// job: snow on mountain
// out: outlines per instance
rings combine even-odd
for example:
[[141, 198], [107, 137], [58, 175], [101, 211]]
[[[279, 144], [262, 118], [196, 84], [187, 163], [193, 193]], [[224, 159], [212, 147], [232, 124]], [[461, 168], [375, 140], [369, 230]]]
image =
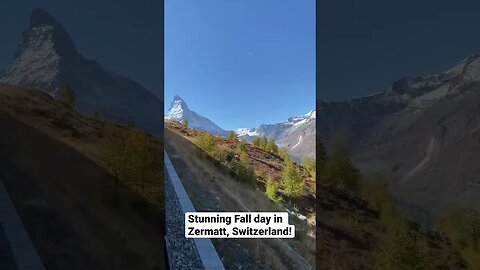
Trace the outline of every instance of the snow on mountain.
[[198, 114], [194, 111], [190, 110], [186, 102], [180, 97], [176, 95], [167, 114], [166, 113], [165, 119], [179, 121], [187, 120], [189, 126], [195, 128], [203, 130], [208, 132], [214, 134], [218, 133], [225, 136], [228, 132], [224, 130], [207, 118]]
[[255, 130], [254, 128], [239, 128], [234, 131], [239, 137], [243, 137], [247, 136], [252, 137], [256, 136], [260, 136]]
[[[239, 138], [243, 138], [249, 141], [256, 137], [264, 136], [268, 138], [273, 138], [280, 147], [285, 147], [291, 156], [300, 160], [306, 157], [315, 155], [315, 130], [316, 110], [312, 110], [306, 114], [301, 116], [290, 117], [287, 121], [271, 125], [263, 124], [257, 128], [241, 128], [234, 130]], [[176, 95], [167, 114], [165, 115], [165, 119], [181, 122], [187, 120], [189, 126], [195, 128], [207, 131], [213, 134], [219, 133], [224, 136], [228, 135], [228, 131], [223, 129], [207, 118], [189, 109], [187, 103], [180, 97]]]
[[250, 141], [256, 137], [262, 137], [273, 138], [280, 147], [286, 148], [290, 155], [298, 159], [302, 159], [308, 156], [315, 156], [315, 132], [316, 110], [312, 110], [306, 114], [299, 116], [291, 117], [287, 120], [283, 122], [275, 124], [263, 124], [257, 128], [242, 128], [235, 130], [235, 131], [239, 137]]
[[428, 75], [407, 77], [394, 82], [392, 86], [386, 91], [381, 92], [377, 94], [368, 96], [351, 101], [354, 102], [359, 100], [366, 101], [376, 100], [379, 102], [391, 102], [400, 104], [404, 104], [406, 108], [416, 109], [427, 106], [445, 97], [459, 92], [469, 83], [473, 83], [480, 82], [480, 55], [472, 55], [462, 60], [452, 68], [446, 71], [432, 75]]
[[408, 207], [412, 210], [435, 215], [447, 204], [459, 204], [480, 210], [480, 202], [475, 184], [480, 175], [478, 161], [480, 157], [479, 131], [480, 123], [479, 111], [480, 97], [480, 55], [473, 55], [464, 59], [452, 68], [439, 74], [406, 77], [397, 81], [386, 91], [373, 95], [342, 102], [331, 102], [317, 101], [317, 109], [319, 116], [317, 133], [329, 151], [337, 143], [345, 145], [349, 150], [354, 163], [362, 172], [383, 174], [389, 179], [392, 192], [400, 203], [408, 202]]
[[54, 97], [58, 96], [59, 90], [68, 84], [76, 94], [75, 110], [87, 113], [97, 112], [106, 118], [124, 123], [132, 122], [152, 132], [161, 132], [163, 128], [163, 102], [149, 91], [136, 82], [106, 69], [93, 60], [87, 60], [76, 50], [74, 42], [59, 22], [44, 10], [36, 8], [31, 14], [29, 27], [23, 32], [23, 39], [12, 61], [0, 75], [0, 82], [37, 89], [47, 93]]

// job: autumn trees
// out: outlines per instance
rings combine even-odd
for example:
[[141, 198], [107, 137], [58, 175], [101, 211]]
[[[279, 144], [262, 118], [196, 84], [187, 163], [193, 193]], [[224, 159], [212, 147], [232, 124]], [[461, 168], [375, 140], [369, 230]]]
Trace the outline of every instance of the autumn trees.
[[287, 159], [282, 176], [282, 184], [284, 192], [289, 196], [294, 197], [298, 197], [304, 194], [305, 181], [300, 173], [298, 168], [293, 161]]
[[140, 129], [134, 128], [130, 128], [126, 132], [109, 138], [104, 147], [102, 155], [103, 160], [116, 179], [131, 184], [145, 193], [148, 182], [156, 181], [156, 175], [157, 167], [162, 165], [158, 161], [160, 158], [154, 149], [152, 141], [149, 135]]
[[323, 186], [330, 188], [335, 188], [355, 193], [359, 192], [361, 175], [358, 169], [354, 167], [349, 157], [348, 151], [345, 147], [339, 146], [335, 146], [330, 156], [327, 156], [325, 149], [322, 143], [320, 141], [317, 145], [317, 151], [316, 168], [319, 172], [318, 177], [318, 183]]

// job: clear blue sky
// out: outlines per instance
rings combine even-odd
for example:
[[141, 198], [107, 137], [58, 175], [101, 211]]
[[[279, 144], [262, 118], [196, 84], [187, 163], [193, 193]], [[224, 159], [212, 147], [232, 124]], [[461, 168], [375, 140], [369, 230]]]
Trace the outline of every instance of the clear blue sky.
[[460, 0], [456, 1], [446, 0], [364, 0], [360, 1], [334, 0], [319, 0], [318, 48], [319, 52], [318, 81], [319, 87], [318, 98], [329, 100], [346, 100], [387, 89], [395, 81], [406, 76], [431, 74], [441, 72], [452, 67], [462, 59], [474, 53], [480, 53], [480, 0]]
[[186, 101], [191, 109], [209, 118], [223, 128], [255, 127], [263, 123], [274, 123], [286, 120], [288, 117], [306, 113], [315, 108], [315, 0], [294, 1], [288, 0], [228, 0], [165, 0], [165, 108], [167, 112], [174, 95], [178, 94]]

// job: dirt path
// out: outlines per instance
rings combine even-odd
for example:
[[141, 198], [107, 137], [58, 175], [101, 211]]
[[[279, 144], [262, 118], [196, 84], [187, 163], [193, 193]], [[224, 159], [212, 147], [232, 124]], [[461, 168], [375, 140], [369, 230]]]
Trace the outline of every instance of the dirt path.
[[[238, 182], [229, 176], [227, 172], [215, 165], [210, 161], [203, 157], [201, 151], [193, 144], [184, 138], [166, 129], [165, 134], [165, 147], [194, 205], [198, 211], [282, 211], [281, 207], [268, 200], [262, 192], [245, 183]], [[309, 245], [297, 240], [257, 239], [212, 239], [213, 242], [227, 269], [311, 269], [315, 257], [314, 240], [311, 240], [313, 249], [307, 249]], [[298, 251], [297, 248], [304, 248]]]
[[161, 211], [127, 188], [119, 185], [117, 194], [114, 179], [107, 173], [83, 155], [69, 147], [49, 137], [5, 114], [0, 111], [0, 174], [32, 241], [47, 269], [164, 269], [163, 247], [164, 223]]

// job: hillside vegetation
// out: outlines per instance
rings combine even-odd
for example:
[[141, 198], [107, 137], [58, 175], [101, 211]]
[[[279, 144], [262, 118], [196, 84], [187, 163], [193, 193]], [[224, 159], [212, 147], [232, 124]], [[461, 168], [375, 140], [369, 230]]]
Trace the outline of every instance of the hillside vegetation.
[[[315, 259], [315, 240], [314, 227], [308, 222], [306, 217], [295, 210], [286, 210], [291, 206], [283, 201], [282, 189], [276, 187], [273, 191], [277, 198], [282, 198], [281, 201], [272, 200], [266, 193], [264, 182], [260, 181], [251, 163], [242, 163], [250, 160], [249, 155], [243, 152], [250, 147], [245, 142], [229, 140], [220, 136], [213, 136], [188, 127], [188, 123], [165, 122], [165, 148], [194, 206], [197, 211], [227, 212], [250, 211], [289, 211], [293, 214], [289, 217], [289, 223], [296, 226], [296, 238], [289, 239], [211, 239], [226, 269], [314, 269]], [[225, 151], [214, 151], [220, 153], [230, 153], [227, 157], [227, 161], [221, 162], [213, 152], [208, 153], [205, 149], [215, 149], [220, 147]], [[278, 173], [279, 181], [283, 181], [282, 173]], [[270, 157], [268, 151], [257, 149]], [[268, 165], [273, 161], [262, 160]], [[231, 149], [225, 146], [231, 143]], [[241, 154], [237, 157], [237, 148]]]
[[315, 219], [315, 173], [310, 160], [305, 165], [294, 162], [288, 155], [284, 149], [279, 149], [272, 139], [260, 138], [251, 144], [239, 138], [232, 132], [226, 137], [215, 135], [188, 127], [187, 123], [181, 123], [166, 120], [165, 127], [181, 135], [196, 144], [207, 154], [211, 161], [218, 164], [219, 168], [226, 169], [229, 174], [240, 181], [246, 182], [263, 191], [268, 198], [294, 212], [300, 217], [306, 218], [313, 226]]
[[395, 203], [389, 192], [389, 181], [380, 175], [363, 175], [350, 163], [348, 151], [344, 148], [336, 146], [328, 156], [320, 141], [317, 146], [317, 267], [323, 267], [327, 269], [376, 269], [380, 270], [435, 269], [478, 269], [478, 260], [480, 256], [478, 252], [478, 242], [479, 222], [478, 215], [471, 211], [469, 215], [462, 215], [463, 211], [458, 210], [455, 215], [447, 215], [440, 223], [441, 231], [428, 230], [411, 221], [412, 219], [396, 209]]
[[[163, 153], [163, 142], [161, 138], [149, 135], [140, 129], [135, 127], [134, 123], [127, 125], [116, 124], [102, 119], [102, 116], [93, 111], [90, 116], [73, 111], [71, 103], [73, 99], [62, 101], [54, 99], [42, 92], [0, 83], [0, 111], [5, 113], [31, 126], [53, 138], [72, 147], [114, 175], [126, 185], [140, 194], [152, 203], [163, 209], [163, 168], [161, 160]], [[150, 164], [138, 164], [138, 161], [144, 160], [148, 156]], [[117, 166], [123, 170], [118, 172]], [[132, 163], [134, 167], [127, 165]], [[146, 174], [141, 176], [136, 174]]]
[[[73, 99], [59, 101], [39, 91], [0, 84], [0, 161], [0, 179], [5, 185], [21, 219], [47, 269], [164, 269], [164, 233], [163, 190], [161, 158], [162, 141], [132, 126], [117, 125], [101, 119], [100, 115], [85, 116], [72, 110]], [[112, 164], [122, 164], [120, 171]]]

